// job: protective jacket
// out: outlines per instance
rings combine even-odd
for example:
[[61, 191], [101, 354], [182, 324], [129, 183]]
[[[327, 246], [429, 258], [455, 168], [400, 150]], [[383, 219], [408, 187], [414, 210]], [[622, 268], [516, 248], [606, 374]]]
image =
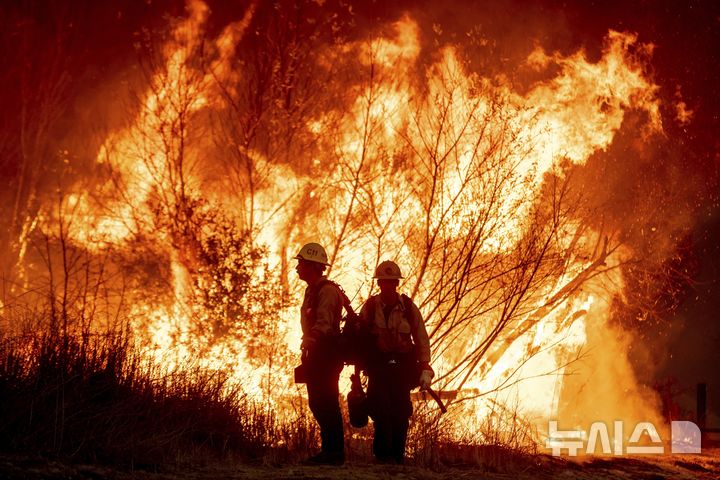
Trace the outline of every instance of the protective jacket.
[[379, 294], [373, 296], [363, 305], [360, 315], [362, 325], [369, 330], [375, 340], [377, 349], [383, 353], [395, 353], [408, 354], [414, 351], [420, 364], [430, 364], [430, 347], [428, 335], [421, 313], [416, 305], [407, 297], [392, 306], [383, 305]]
[[340, 333], [340, 322], [342, 315], [342, 298], [339, 290], [323, 276], [318, 282], [311, 286], [306, 287], [301, 312], [301, 326], [303, 334], [303, 340], [310, 338], [317, 341], [330, 337], [337, 337]]

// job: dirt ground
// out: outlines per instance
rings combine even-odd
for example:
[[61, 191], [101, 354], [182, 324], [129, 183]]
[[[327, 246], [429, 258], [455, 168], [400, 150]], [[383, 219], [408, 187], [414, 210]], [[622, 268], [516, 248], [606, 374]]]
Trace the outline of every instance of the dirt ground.
[[78, 464], [74, 465], [37, 458], [18, 456], [0, 455], [0, 479], [17, 480], [62, 479], [95, 480], [100, 479], [183, 480], [237, 479], [294, 480], [298, 479], [329, 480], [352, 479], [357, 480], [386, 479], [453, 480], [476, 479], [498, 480], [503, 479], [557, 479], [580, 480], [611, 479], [655, 480], [666, 479], [720, 479], [720, 449], [713, 449], [698, 455], [639, 457], [594, 457], [578, 460], [559, 459], [543, 455], [538, 457], [536, 462], [521, 469], [509, 468], [504, 472], [465, 467], [446, 467], [431, 469], [412, 466], [392, 466], [363, 463], [349, 463], [341, 467], [323, 467], [294, 465], [274, 466], [225, 463], [211, 466], [184, 468], [167, 468], [157, 471], [137, 470], [122, 470], [99, 466]]

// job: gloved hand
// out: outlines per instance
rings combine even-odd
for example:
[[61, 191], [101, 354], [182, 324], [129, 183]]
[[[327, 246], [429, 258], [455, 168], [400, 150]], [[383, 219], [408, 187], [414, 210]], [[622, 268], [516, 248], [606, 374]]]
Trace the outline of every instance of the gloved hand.
[[302, 339], [301, 348], [301, 357], [304, 361], [306, 359], [309, 353], [315, 346], [317, 342], [316, 338], [310, 337], [306, 337]]
[[430, 386], [435, 373], [431, 370], [423, 370], [421, 373], [419, 381], [421, 390], [427, 390]]

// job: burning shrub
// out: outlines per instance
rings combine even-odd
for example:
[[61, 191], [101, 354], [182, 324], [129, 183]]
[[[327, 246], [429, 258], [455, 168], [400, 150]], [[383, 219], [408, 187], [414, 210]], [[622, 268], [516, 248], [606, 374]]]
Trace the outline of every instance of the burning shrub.
[[212, 324], [212, 338], [228, 336], [250, 342], [262, 341], [269, 323], [275, 320], [275, 316], [280, 307], [280, 291], [277, 279], [273, 277], [266, 260], [267, 252], [265, 248], [253, 245], [252, 236], [247, 232], [240, 232], [232, 222], [216, 213], [208, 216], [199, 238], [195, 239], [197, 243], [196, 267], [191, 272], [195, 294], [201, 307], [199, 311], [201, 324], [204, 317]]

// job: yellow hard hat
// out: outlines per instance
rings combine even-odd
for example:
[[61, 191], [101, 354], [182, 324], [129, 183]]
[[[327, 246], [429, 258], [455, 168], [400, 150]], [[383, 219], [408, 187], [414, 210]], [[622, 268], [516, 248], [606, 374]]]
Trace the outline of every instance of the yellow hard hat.
[[325, 249], [317, 243], [306, 243], [300, 250], [300, 252], [293, 258], [300, 260], [305, 260], [314, 262], [319, 263], [326, 266], [329, 266], [328, 259]]
[[401, 274], [399, 266], [395, 262], [391, 261], [382, 261], [376, 268], [375, 273], [373, 278], [378, 279], [400, 279], [404, 278]]

